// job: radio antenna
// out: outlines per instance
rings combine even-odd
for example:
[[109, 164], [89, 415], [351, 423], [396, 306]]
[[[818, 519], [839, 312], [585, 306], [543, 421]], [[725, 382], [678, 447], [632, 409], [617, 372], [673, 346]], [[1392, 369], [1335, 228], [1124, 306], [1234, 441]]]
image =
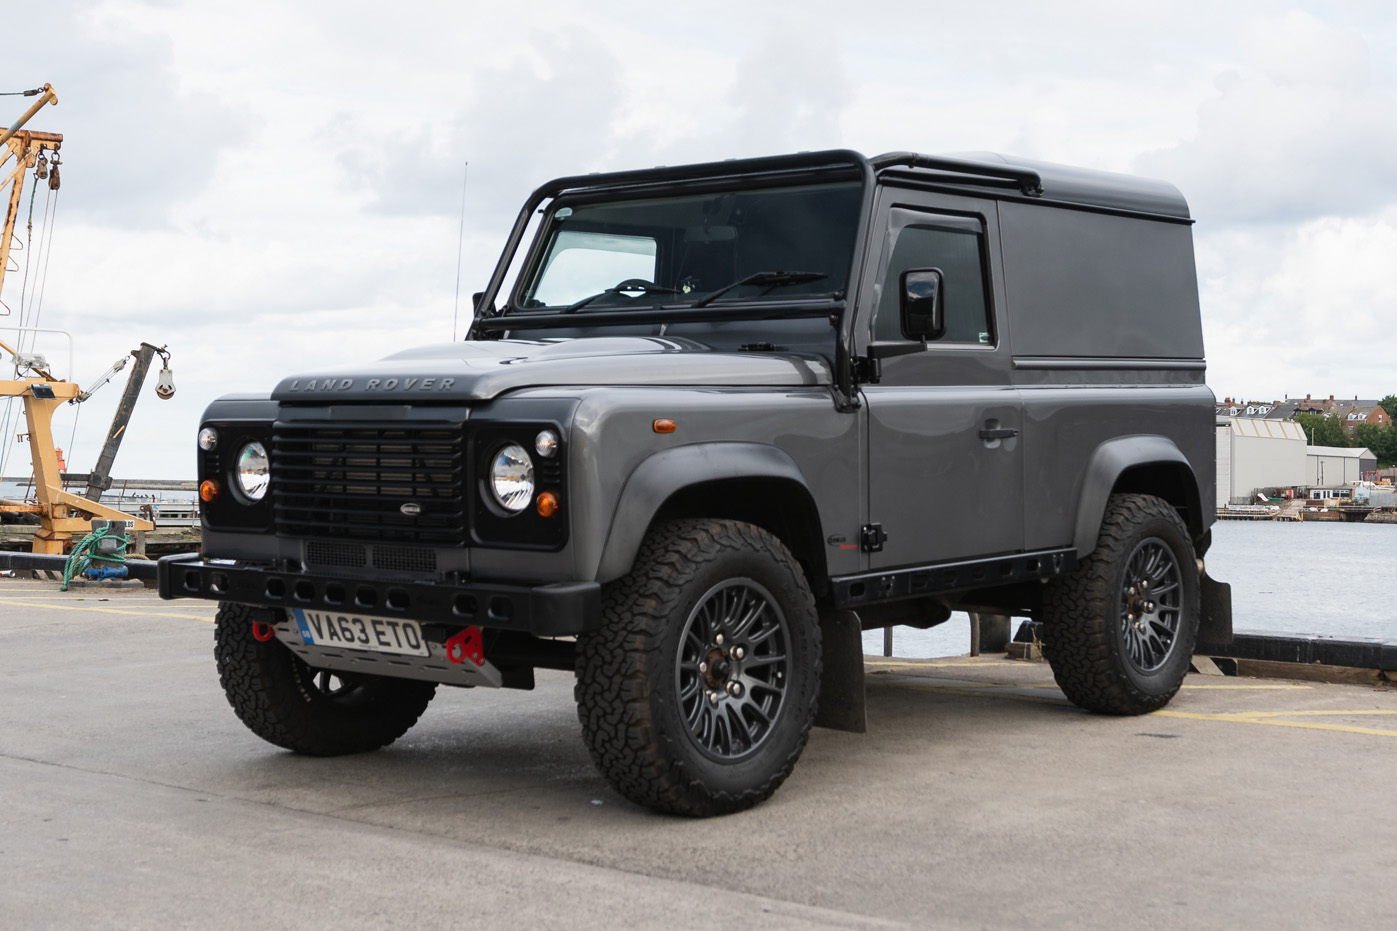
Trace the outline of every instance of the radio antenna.
[[460, 218], [460, 228], [458, 238], [458, 260], [456, 276], [455, 299], [455, 306], [453, 314], [453, 322], [452, 341], [456, 341], [459, 316], [459, 300], [464, 231], [465, 208], [466, 198], [466, 183], [469, 161], [465, 161], [463, 169], [463, 185]]

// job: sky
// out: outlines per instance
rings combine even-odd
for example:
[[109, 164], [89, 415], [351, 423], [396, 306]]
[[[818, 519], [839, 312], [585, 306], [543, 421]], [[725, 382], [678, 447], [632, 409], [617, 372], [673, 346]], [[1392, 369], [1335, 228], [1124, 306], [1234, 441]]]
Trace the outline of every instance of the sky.
[[[1210, 385], [1219, 398], [1383, 397], [1397, 388], [1397, 7], [1381, 0], [1110, 2], [1092, 0], [952, 2], [628, 2], [398, 2], [51, 0], [6, 11], [0, 92], [52, 84], [60, 95], [27, 128], [64, 133], [61, 187], [45, 247], [17, 253], [1, 297], [11, 311], [0, 327], [26, 322], [72, 334], [73, 364], [61, 336], [38, 338], [58, 374], [86, 385], [142, 341], [169, 346], [177, 395], [158, 401], [150, 376], [113, 470], [118, 478], [194, 478], [193, 442], [202, 408], [221, 394], [269, 391], [283, 375], [380, 356], [465, 333], [470, 294], [483, 288], [520, 203], [552, 176], [838, 147], [862, 151], [993, 152], [1165, 179], [1181, 189], [1192, 210]], [[72, 472], [92, 468], [124, 385], [125, 372], [83, 405], [61, 409], [53, 423]], [[27, 474], [29, 458], [10, 417], [3, 475]], [[10, 124], [30, 101], [0, 96], [0, 124]], [[33, 206], [38, 241], [47, 192]]]

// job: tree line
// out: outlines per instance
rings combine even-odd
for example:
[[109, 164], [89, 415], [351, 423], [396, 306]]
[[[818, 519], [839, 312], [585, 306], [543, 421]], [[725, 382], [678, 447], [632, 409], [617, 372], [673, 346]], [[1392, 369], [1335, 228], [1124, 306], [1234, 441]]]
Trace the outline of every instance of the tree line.
[[[1295, 420], [1304, 429], [1309, 445], [1337, 447], [1366, 447], [1376, 456], [1380, 469], [1397, 465], [1397, 426], [1392, 423], [1385, 425], [1361, 423], [1351, 435], [1346, 428], [1346, 421], [1338, 416], [1330, 414], [1314, 414], [1302, 413], [1296, 415]], [[1388, 395], [1379, 402], [1391, 421], [1397, 421], [1397, 395]]]

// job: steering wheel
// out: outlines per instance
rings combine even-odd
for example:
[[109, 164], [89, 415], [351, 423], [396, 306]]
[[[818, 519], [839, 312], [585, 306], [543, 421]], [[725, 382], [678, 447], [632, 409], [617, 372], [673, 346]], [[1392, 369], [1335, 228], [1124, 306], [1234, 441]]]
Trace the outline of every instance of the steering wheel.
[[678, 290], [660, 286], [655, 282], [640, 278], [628, 278], [606, 290], [610, 292], [638, 291], [645, 292], [658, 292], [676, 294], [680, 293]]

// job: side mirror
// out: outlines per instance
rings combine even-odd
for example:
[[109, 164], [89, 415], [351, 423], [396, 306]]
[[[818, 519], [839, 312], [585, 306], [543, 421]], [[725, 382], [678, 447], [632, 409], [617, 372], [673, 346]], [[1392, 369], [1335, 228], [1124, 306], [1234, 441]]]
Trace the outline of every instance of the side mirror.
[[900, 315], [903, 334], [910, 339], [936, 340], [945, 334], [944, 289], [944, 277], [941, 269], [931, 268], [927, 269], [911, 269], [901, 274]]
[[472, 306], [477, 313], [480, 311], [481, 300], [484, 296], [484, 292], [476, 292], [472, 294]]

